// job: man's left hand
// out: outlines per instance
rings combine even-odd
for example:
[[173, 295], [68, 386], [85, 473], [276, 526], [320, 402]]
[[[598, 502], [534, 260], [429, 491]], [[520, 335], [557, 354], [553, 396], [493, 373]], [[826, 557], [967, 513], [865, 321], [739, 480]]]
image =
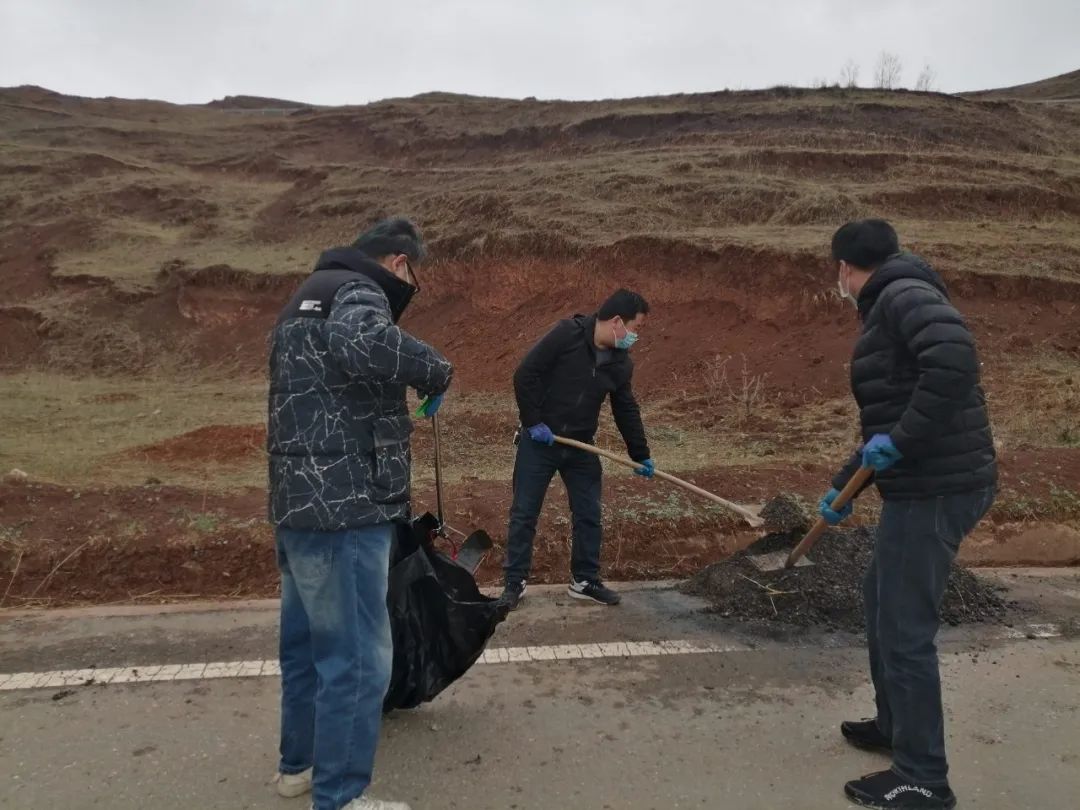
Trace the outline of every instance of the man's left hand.
[[829, 490], [819, 503], [819, 513], [825, 519], [829, 526], [837, 526], [853, 514], [853, 503], [849, 502], [838, 511], [833, 508], [833, 503], [840, 493], [834, 488]]
[[443, 393], [425, 398], [417, 412], [417, 416], [422, 416], [426, 418], [431, 418], [437, 413], [442, 404], [444, 397]]
[[650, 479], [652, 478], [655, 472], [655, 462], [650, 458], [641, 462], [641, 467], [635, 469], [634, 473], [645, 478]]
[[901, 459], [902, 455], [896, 447], [888, 434], [876, 434], [865, 445], [863, 449], [863, 465], [872, 468], [878, 472], [883, 471], [891, 467]]

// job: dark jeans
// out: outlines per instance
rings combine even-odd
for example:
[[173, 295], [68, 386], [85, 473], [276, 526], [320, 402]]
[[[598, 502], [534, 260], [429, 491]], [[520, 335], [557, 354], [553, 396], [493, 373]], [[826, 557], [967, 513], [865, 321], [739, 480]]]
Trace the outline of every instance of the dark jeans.
[[893, 741], [893, 771], [915, 783], [929, 787], [946, 785], [948, 769], [944, 741], [944, 726], [938, 656], [935, 640], [940, 624], [939, 612], [951, 566], [961, 541], [987, 512], [994, 501], [995, 489], [989, 489], [922, 500], [885, 500], [877, 533], [873, 557], [864, 582], [864, 593], [871, 674], [874, 683], [879, 729]]
[[555, 473], [559, 473], [566, 487], [572, 516], [573, 533], [571, 567], [571, 574], [577, 581], [598, 579], [602, 538], [601, 517], [602, 469], [599, 458], [585, 451], [565, 446], [546, 446], [523, 435], [518, 445], [513, 480], [513, 501], [510, 513], [507, 544], [507, 556], [504, 569], [507, 582], [527, 580], [531, 565], [536, 524], [550, 483]]
[[382, 701], [388, 689], [392, 670], [392, 637], [387, 602], [389, 557], [393, 530], [392, 524], [384, 523], [353, 530], [322, 532], [276, 528], [277, 550], [282, 586], [280, 652], [282, 680], [281, 755], [279, 771], [291, 775], [313, 767], [313, 810], [337, 810], [364, 793], [371, 780], [382, 717]]

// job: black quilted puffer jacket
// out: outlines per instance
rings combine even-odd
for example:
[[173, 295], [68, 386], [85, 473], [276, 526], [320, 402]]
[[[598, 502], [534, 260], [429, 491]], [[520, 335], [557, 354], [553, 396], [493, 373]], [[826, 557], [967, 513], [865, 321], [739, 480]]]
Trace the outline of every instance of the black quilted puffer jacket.
[[406, 404], [406, 388], [413, 387], [423, 396], [445, 392], [451, 381], [452, 365], [437, 351], [395, 325], [387, 292], [396, 282], [392, 274], [351, 247], [325, 251], [312, 273], [283, 311], [273, 332], [270, 362], [268, 443], [269, 461], [269, 510], [271, 523], [296, 529], [334, 531], [409, 517], [411, 462], [409, 443], [413, 425]]
[[[961, 315], [950, 301], [943, 280], [920, 257], [902, 252], [892, 257], [870, 277], [860, 293], [857, 304], [864, 328], [855, 346], [851, 369], [851, 386], [859, 407], [864, 442], [879, 433], [889, 434], [903, 458], [895, 466], [874, 476], [884, 499], [920, 499], [979, 490], [997, 484], [996, 456], [974, 340]], [[841, 489], [862, 461], [857, 452], [833, 482]]]

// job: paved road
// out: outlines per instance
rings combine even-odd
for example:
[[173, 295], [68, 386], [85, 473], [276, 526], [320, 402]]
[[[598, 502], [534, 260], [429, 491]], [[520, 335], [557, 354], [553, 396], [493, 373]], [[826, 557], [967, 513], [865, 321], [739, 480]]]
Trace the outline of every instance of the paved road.
[[[631, 592], [620, 609], [581, 607], [555, 592], [539, 594], [498, 633], [492, 647], [523, 651], [516, 662], [481, 664], [431, 705], [387, 719], [374, 794], [410, 800], [416, 810], [539, 810], [568, 806], [593, 810], [647, 810], [651, 808], [843, 808], [842, 782], [888, 763], [842, 744], [835, 729], [841, 719], [863, 715], [871, 703], [858, 638], [760, 632], [701, 615], [698, 604], [672, 591], [647, 588]], [[0, 807], [223, 809], [308, 807], [304, 802], [277, 799], [269, 782], [276, 764], [277, 683], [273, 677], [243, 677], [232, 677], [0, 691]], [[1014, 628], [949, 629], [942, 643], [954, 785], [963, 806], [991, 810], [1022, 807], [1072, 808], [1080, 791], [1080, 641], [1073, 631], [1080, 609], [1080, 574], [1010, 575], [1012, 591], [1038, 608]], [[114, 610], [0, 618], [0, 672], [46, 672], [175, 664], [273, 659], [275, 604], [255, 603], [237, 607], [116, 615]], [[571, 648], [598, 655], [566, 660]]]

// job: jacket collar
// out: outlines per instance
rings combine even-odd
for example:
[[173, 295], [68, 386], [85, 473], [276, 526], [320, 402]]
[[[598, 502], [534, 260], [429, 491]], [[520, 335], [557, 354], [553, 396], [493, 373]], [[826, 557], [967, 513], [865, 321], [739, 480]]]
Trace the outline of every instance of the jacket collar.
[[914, 254], [902, 252], [891, 257], [873, 273], [862, 289], [857, 300], [860, 317], [865, 320], [881, 295], [889, 284], [901, 279], [915, 279], [928, 283], [948, 297], [946, 285], [938, 273], [931, 268], [924, 260]]
[[360, 251], [351, 247], [341, 247], [324, 251], [316, 264], [315, 271], [335, 269], [345, 269], [366, 277], [378, 285], [387, 298], [390, 307], [392, 319], [396, 324], [415, 293], [416, 289], [400, 279]]

